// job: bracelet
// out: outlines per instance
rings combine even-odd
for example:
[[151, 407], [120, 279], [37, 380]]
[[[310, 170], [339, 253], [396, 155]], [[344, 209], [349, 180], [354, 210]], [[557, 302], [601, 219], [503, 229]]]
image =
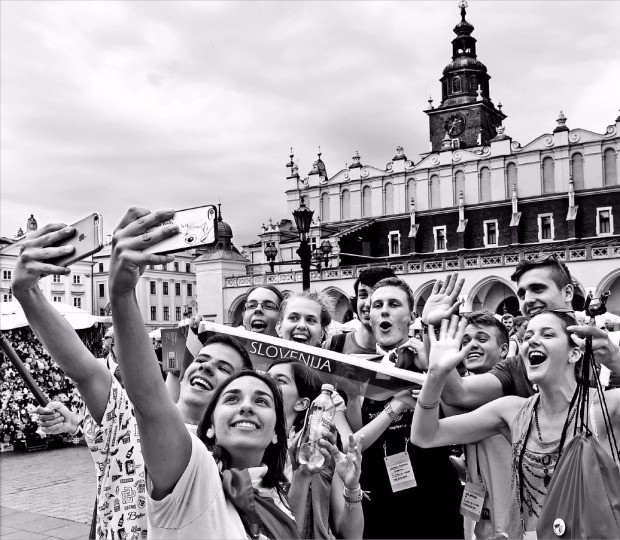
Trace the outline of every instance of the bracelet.
[[422, 333], [425, 335], [429, 334], [428, 333], [429, 325], [423, 322], [421, 322]]
[[81, 437], [83, 434], [81, 427], [78, 423], [76, 430], [73, 433], [69, 434], [69, 436], [74, 437]]
[[419, 405], [422, 409], [426, 409], [429, 410], [434, 409], [440, 405], [440, 400], [432, 404], [426, 404], [419, 399], [417, 399], [417, 405]]
[[343, 493], [345, 500], [350, 500], [350, 502], [352, 502], [358, 499], [361, 500], [362, 498], [362, 492], [361, 487], [358, 482], [358, 484], [355, 489], [351, 490], [344, 486]]
[[395, 412], [391, 405], [391, 402], [389, 402], [385, 405], [384, 410], [388, 415], [390, 417], [391, 423], [401, 420], [402, 416], [402, 415]]

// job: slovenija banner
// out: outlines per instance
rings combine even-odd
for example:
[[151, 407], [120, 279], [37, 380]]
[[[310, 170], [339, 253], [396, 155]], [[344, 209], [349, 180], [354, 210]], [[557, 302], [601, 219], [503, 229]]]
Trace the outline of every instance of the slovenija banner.
[[[226, 334], [232, 336], [248, 351], [255, 369], [266, 371], [273, 361], [282, 358], [294, 358], [315, 369], [323, 382], [333, 384], [337, 390], [341, 390], [349, 395], [361, 395], [374, 400], [387, 400], [395, 393], [401, 390], [420, 387], [425, 379], [425, 375], [358, 357], [339, 353], [245, 330], [203, 321], [199, 325], [198, 338], [201, 344], [216, 334]], [[200, 346], [198, 342], [190, 343], [196, 338], [190, 330], [187, 346], [193, 355], [197, 354], [196, 345]]]

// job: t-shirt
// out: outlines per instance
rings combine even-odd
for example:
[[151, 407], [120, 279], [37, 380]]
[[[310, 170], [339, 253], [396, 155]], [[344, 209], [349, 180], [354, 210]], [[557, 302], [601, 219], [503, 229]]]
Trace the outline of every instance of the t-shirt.
[[526, 398], [535, 394], [534, 388], [528, 378], [526, 370], [521, 355], [515, 357], [507, 358], [497, 363], [489, 372], [497, 377], [501, 383], [504, 395], [514, 395]]
[[[392, 423], [375, 442], [364, 450], [360, 483], [363, 490], [371, 493], [362, 501], [365, 522], [363, 538], [463, 538], [463, 519], [459, 512], [462, 488], [456, 472], [449, 460], [450, 449], [446, 447], [423, 449], [408, 442], [413, 412], [405, 411], [397, 422]], [[409, 455], [417, 486], [396, 492], [392, 492], [384, 458], [405, 451]], [[381, 413], [386, 402], [364, 399], [362, 410], [362, 419], [364, 426]]]
[[476, 484], [483, 484], [486, 490], [481, 519], [475, 525], [475, 534], [477, 539], [487, 539], [499, 538], [505, 532], [507, 525], [511, 493], [511, 479], [512, 451], [511, 445], [503, 435], [494, 435], [476, 443], [466, 445], [465, 449], [467, 458], [468, 472], [467, 480]]
[[[247, 537], [242, 521], [235, 507], [225, 496], [217, 464], [211, 453], [197, 437], [190, 433], [192, 444], [191, 456], [187, 466], [172, 492], [160, 500], [154, 500], [151, 496], [152, 488], [147, 474], [148, 503], [149, 540], [204, 539], [243, 539]], [[261, 496], [270, 496], [278, 507], [292, 518], [290, 512], [282, 502], [275, 489], [261, 488], [261, 480], [267, 470], [266, 465], [248, 469], [253, 484]]]
[[82, 424], [82, 430], [95, 465], [97, 480], [96, 536], [97, 540], [124, 538], [147, 538], [146, 497], [145, 468], [140, 446], [140, 440], [133, 407], [124, 389], [116, 379], [112, 377], [109, 397], [101, 424], [99, 426], [87, 411]]
[[366, 348], [359, 345], [355, 338], [355, 332], [348, 332], [343, 334], [337, 334], [331, 337], [325, 345], [325, 348], [331, 350], [345, 354], [361, 354], [376, 355], [375, 348], [374, 346]]

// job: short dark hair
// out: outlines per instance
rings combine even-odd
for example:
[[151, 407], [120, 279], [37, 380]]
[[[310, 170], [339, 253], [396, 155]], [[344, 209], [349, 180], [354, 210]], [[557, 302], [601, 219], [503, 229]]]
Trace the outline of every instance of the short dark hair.
[[287, 480], [284, 471], [288, 453], [286, 422], [284, 413], [283, 400], [279, 387], [271, 377], [247, 369], [234, 374], [217, 388], [197, 428], [197, 436], [211, 451], [215, 459], [221, 463], [224, 469], [230, 468], [230, 457], [224, 448], [220, 447], [215, 439], [207, 437], [207, 431], [212, 425], [213, 414], [223, 392], [233, 381], [239, 378], [249, 376], [258, 379], [266, 384], [273, 396], [276, 419], [275, 431], [277, 438], [277, 444], [269, 444], [263, 455], [263, 462], [269, 467], [262, 481], [263, 486], [269, 488], [276, 488], [282, 500], [287, 501], [282, 487]]
[[567, 285], [573, 285], [573, 280], [568, 267], [554, 256], [550, 256], [543, 259], [532, 261], [523, 260], [519, 262], [514, 272], [511, 276], [512, 281], [517, 282], [525, 272], [538, 268], [547, 268], [551, 270], [551, 278], [559, 289], [563, 288]]
[[[243, 367], [244, 370], [255, 370], [248, 352], [239, 342], [229, 335], [223, 334], [216, 334], [205, 341], [201, 348], [213, 344], [220, 344], [225, 345], [237, 352], [242, 359]], [[185, 371], [194, 360], [195, 357], [193, 358], [188, 355], [185, 355], [180, 377], [183, 378]]]
[[[293, 358], [282, 358], [274, 361], [267, 370], [267, 373], [273, 366], [286, 364], [290, 365], [296, 387], [299, 396], [303, 398], [307, 398], [313, 401], [321, 392], [322, 383], [315, 370], [311, 368], [301, 361]], [[296, 432], [300, 432], [303, 427], [305, 415], [300, 412], [295, 418], [294, 425]]]
[[361, 284], [372, 288], [381, 280], [392, 277], [397, 277], [391, 268], [384, 266], [375, 266], [363, 269], [359, 274], [354, 284], [355, 297], [357, 300], [359, 285]]
[[462, 316], [467, 320], [468, 324], [481, 327], [491, 327], [495, 329], [496, 341], [499, 346], [507, 345], [509, 341], [508, 331], [501, 321], [499, 321], [491, 311], [485, 309], [467, 313]]
[[280, 320], [282, 320], [287, 306], [290, 301], [297, 298], [306, 299], [317, 303], [321, 309], [320, 323], [322, 328], [324, 329], [332, 322], [332, 302], [330, 297], [322, 291], [317, 291], [304, 290], [296, 292], [292, 292], [286, 295], [280, 306]]
[[261, 285], [256, 285], [252, 287], [246, 291], [244, 301], [246, 301], [250, 294], [257, 289], [261, 288], [266, 289], [272, 292], [277, 296], [278, 300], [278, 304], [280, 305], [284, 299], [284, 294], [276, 286], [269, 284], [259, 284]]
[[390, 286], [398, 288], [404, 291], [407, 295], [410, 310], [412, 311], [414, 303], [413, 293], [409, 285], [403, 280], [399, 278], [395, 277], [389, 277], [381, 280], [375, 284], [371, 292], [371, 296], [377, 290], [383, 287]]

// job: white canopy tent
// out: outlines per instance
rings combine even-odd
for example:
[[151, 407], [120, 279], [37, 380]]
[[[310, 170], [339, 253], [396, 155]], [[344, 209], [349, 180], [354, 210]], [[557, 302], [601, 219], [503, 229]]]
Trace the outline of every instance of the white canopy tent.
[[[97, 323], [112, 323], [112, 318], [108, 316], [94, 316], [85, 310], [60, 302], [52, 302], [51, 304], [71, 325], [76, 330], [88, 328]], [[4, 331], [22, 327], [28, 326], [28, 322], [21, 306], [17, 301], [10, 301], [8, 302], [0, 302], [0, 330]]]

